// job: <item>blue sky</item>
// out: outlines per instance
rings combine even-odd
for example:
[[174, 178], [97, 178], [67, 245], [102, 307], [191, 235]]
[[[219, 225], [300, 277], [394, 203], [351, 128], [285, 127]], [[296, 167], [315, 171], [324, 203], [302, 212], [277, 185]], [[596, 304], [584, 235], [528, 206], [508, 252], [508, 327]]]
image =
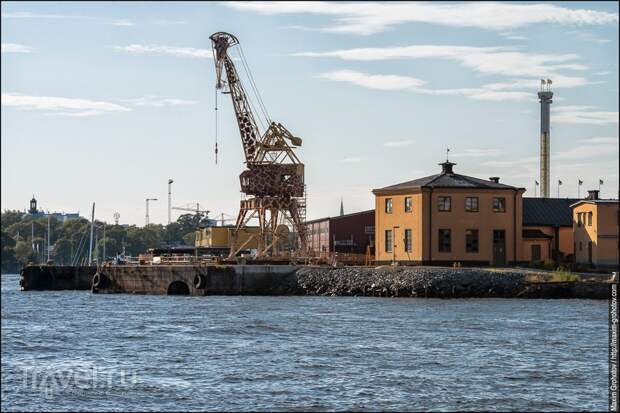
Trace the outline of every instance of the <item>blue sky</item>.
[[144, 223], [145, 197], [160, 198], [151, 205], [151, 222], [167, 222], [167, 178], [174, 178], [173, 205], [199, 202], [214, 214], [236, 215], [240, 198], [238, 176], [243, 168], [243, 154], [229, 96], [220, 96], [219, 164], [214, 163], [214, 73], [209, 35], [220, 30], [237, 35], [271, 117], [305, 140], [298, 154], [306, 164], [309, 219], [338, 213], [341, 196], [347, 213], [374, 207], [371, 189], [437, 173], [448, 146], [457, 172], [480, 177], [501, 176], [502, 182], [527, 188], [526, 196], [534, 196], [533, 180], [538, 179], [539, 109], [536, 94], [541, 78], [553, 78], [551, 185], [554, 196], [561, 178], [560, 197], [577, 196], [577, 178], [585, 181], [580, 191], [598, 187], [598, 178], [604, 179], [603, 197], [618, 196], [618, 6], [617, 2], [557, 3], [241, 3], [52, 3], [2, 2], [2, 40], [1, 209], [24, 209], [34, 192], [44, 210], [88, 213], [90, 202], [97, 202], [97, 218], [111, 222], [117, 210], [123, 223]]

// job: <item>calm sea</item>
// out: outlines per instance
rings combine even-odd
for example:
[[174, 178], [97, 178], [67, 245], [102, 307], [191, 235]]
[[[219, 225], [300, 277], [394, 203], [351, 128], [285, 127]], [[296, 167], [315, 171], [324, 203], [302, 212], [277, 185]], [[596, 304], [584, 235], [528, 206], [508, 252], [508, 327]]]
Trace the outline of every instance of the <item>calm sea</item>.
[[83, 291], [49, 292], [19, 292], [18, 276], [2, 276], [2, 358], [2, 410], [479, 410], [557, 411], [561, 410], [607, 410], [608, 305], [606, 301], [576, 300], [462, 299], [447, 300], [421, 299], [321, 297], [182, 297], [123, 295], [95, 295]]

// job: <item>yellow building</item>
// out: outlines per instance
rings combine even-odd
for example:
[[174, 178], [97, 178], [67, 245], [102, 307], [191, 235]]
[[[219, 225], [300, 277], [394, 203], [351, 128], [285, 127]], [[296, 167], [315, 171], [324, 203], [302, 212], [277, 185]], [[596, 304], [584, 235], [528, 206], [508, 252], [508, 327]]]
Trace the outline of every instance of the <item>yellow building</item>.
[[[231, 233], [234, 231], [234, 227], [230, 226], [213, 226], [211, 227], [201, 228], [196, 231], [195, 244], [196, 247], [214, 248], [230, 248]], [[258, 233], [258, 227], [249, 227], [240, 229], [238, 236], [238, 241], [237, 245], [241, 246], [253, 235]], [[257, 237], [254, 237], [242, 247], [245, 249], [256, 249], [258, 246], [258, 242]]]
[[587, 199], [578, 201], [572, 205], [573, 215], [573, 224], [575, 256], [575, 263], [600, 267], [607, 267], [618, 268], [619, 258], [619, 225], [620, 217], [618, 200], [604, 199], [599, 199], [597, 191], [590, 191]]
[[581, 199], [555, 198], [535, 198], [523, 197], [523, 260], [531, 264], [535, 264], [553, 260], [558, 264], [572, 262], [574, 253], [573, 246], [573, 221], [571, 205]]
[[503, 265], [522, 262], [522, 196], [524, 189], [502, 184], [496, 176], [486, 180], [453, 173], [454, 162], [441, 163], [442, 173], [374, 190], [375, 200], [375, 258], [378, 263], [386, 263], [451, 265], [456, 262], [465, 265]]

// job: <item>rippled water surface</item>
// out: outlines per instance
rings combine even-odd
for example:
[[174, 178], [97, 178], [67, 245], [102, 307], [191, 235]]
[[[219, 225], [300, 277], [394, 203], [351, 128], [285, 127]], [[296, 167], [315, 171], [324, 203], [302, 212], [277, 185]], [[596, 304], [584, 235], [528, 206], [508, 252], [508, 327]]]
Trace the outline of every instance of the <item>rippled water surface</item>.
[[176, 297], [128, 295], [96, 295], [82, 291], [44, 292], [20, 292], [17, 276], [2, 276], [2, 410], [443, 410], [607, 410], [607, 302], [587, 300], [419, 299], [320, 297]]

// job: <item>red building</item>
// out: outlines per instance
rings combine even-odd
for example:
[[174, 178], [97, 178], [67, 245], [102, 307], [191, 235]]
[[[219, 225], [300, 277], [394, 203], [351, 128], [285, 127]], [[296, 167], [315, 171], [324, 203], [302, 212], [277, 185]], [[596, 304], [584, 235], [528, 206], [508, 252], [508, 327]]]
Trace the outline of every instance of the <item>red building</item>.
[[371, 210], [337, 216], [318, 219], [307, 222], [308, 244], [309, 249], [317, 253], [324, 252], [334, 252], [355, 253], [362, 254], [366, 253], [367, 246], [371, 246], [371, 253], [374, 253], [374, 239], [375, 209]]

